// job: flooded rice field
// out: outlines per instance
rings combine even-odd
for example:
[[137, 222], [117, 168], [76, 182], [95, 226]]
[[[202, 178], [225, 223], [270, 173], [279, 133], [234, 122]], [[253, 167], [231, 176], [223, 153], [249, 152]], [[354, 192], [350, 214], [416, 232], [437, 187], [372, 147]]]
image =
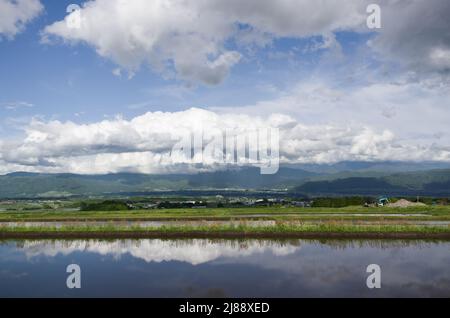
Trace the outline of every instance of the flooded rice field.
[[[141, 239], [137, 240], [16, 240], [0, 241], [0, 297], [24, 296], [29, 297], [235, 297], [450, 297], [450, 241], [439, 241], [329, 240], [175, 240]], [[368, 275], [366, 269], [369, 264], [378, 264], [381, 269], [381, 289], [368, 289], [366, 282]], [[69, 264], [76, 264], [81, 270], [81, 289], [69, 289], [66, 284], [68, 275], [66, 269]]]

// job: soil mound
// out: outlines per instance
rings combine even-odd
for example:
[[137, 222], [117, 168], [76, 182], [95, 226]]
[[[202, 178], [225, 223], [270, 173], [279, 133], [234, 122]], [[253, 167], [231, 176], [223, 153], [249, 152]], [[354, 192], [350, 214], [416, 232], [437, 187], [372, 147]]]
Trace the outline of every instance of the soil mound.
[[389, 207], [409, 207], [422, 206], [426, 206], [426, 204], [419, 202], [411, 202], [407, 200], [403, 199], [401, 199], [397, 201], [398, 202], [388, 204]]

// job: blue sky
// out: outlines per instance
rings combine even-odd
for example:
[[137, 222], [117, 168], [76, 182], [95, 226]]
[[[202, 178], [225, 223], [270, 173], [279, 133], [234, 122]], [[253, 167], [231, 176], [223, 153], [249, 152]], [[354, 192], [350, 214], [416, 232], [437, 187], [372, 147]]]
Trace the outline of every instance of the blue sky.
[[[1, 96], [0, 103], [26, 102], [35, 106], [19, 108], [13, 111], [0, 107], [1, 118], [36, 116], [43, 116], [48, 119], [71, 120], [79, 122], [90, 122], [119, 114], [129, 118], [147, 111], [176, 111], [191, 107], [238, 106], [250, 105], [262, 100], [273, 98], [299, 81], [317, 76], [333, 75], [328, 66], [323, 63], [322, 56], [328, 53], [325, 49], [312, 52], [300, 52], [313, 43], [322, 41], [321, 37], [273, 39], [271, 44], [247, 54], [220, 85], [207, 85], [200, 83], [187, 83], [181, 80], [165, 78], [144, 65], [132, 78], [115, 76], [112, 72], [117, 66], [112, 62], [96, 54], [92, 48], [85, 44], [42, 44], [41, 33], [45, 26], [63, 19], [66, 15], [66, 7], [74, 1], [43, 1], [45, 12], [27, 25], [26, 29], [12, 40], [3, 40], [0, 44], [0, 68], [3, 74], [0, 78]], [[359, 46], [371, 37], [371, 33], [342, 32], [337, 34], [337, 39], [342, 47], [344, 64], [352, 59]], [[227, 45], [231, 47], [236, 46], [231, 41]]]
[[[321, 8], [314, 0], [265, 0], [190, 2], [159, 0], [152, 1], [134, 0], [127, 4], [116, 0], [97, 0], [88, 2], [37, 0], [0, 0], [0, 155], [1, 173], [17, 170], [42, 171], [97, 172], [96, 162], [114, 154], [121, 147], [137, 154], [146, 151], [152, 156], [161, 155], [159, 149], [187, 132], [179, 127], [214, 124], [213, 130], [230, 126], [237, 129], [254, 125], [276, 125], [283, 131], [282, 160], [291, 163], [328, 163], [346, 160], [376, 161], [383, 160], [450, 161], [449, 110], [450, 37], [447, 32], [450, 26], [442, 13], [450, 11], [449, 1], [432, 0], [428, 3], [380, 0], [382, 28], [373, 30], [366, 26], [368, 0], [344, 2], [326, 1]], [[75, 3], [80, 4], [82, 21], [79, 29], [68, 28], [66, 6]], [[116, 163], [99, 172], [121, 172], [123, 158], [118, 155]], [[136, 171], [157, 172], [154, 161], [148, 161], [155, 170], [136, 167]], [[151, 145], [143, 140], [154, 140]]]

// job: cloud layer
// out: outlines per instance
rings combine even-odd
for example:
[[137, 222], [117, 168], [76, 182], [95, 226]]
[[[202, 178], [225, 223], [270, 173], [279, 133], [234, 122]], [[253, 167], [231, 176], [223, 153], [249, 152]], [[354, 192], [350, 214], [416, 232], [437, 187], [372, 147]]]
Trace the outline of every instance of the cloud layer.
[[450, 133], [448, 126], [450, 119], [449, 105], [450, 91], [447, 86], [441, 84], [440, 80], [432, 81], [427, 80], [418, 82], [400, 78], [396, 80], [380, 81], [356, 86], [344, 87], [322, 80], [300, 82], [274, 99], [261, 101], [255, 104], [241, 107], [230, 107], [212, 108], [219, 112], [235, 112], [252, 115], [270, 114], [275, 111], [284, 114], [288, 114], [307, 126], [324, 125], [343, 127], [347, 125], [370, 127], [377, 131], [389, 130], [395, 134], [397, 138], [401, 139], [403, 144], [439, 144], [443, 146], [450, 144]]
[[9, 39], [11, 39], [24, 29], [24, 26], [36, 17], [43, 11], [43, 7], [39, 0], [0, 0], [0, 41], [3, 36]]
[[450, 72], [450, 20], [448, 17], [450, 13], [450, 2], [446, 0], [435, 0], [423, 1], [419, 0], [403, 1], [384, 0], [382, 7], [383, 28], [371, 44], [374, 49], [379, 52], [382, 58], [393, 60], [412, 70], [422, 72]]
[[110, 59], [131, 73], [137, 71], [142, 64], [150, 65], [154, 70], [166, 76], [176, 76], [187, 81], [218, 85], [227, 75], [231, 67], [240, 61], [242, 55], [237, 48], [231, 50], [232, 44], [263, 45], [275, 37], [303, 37], [315, 35], [326, 35], [333, 31], [354, 29], [361, 26], [365, 20], [365, 7], [363, 1], [349, 1], [341, 2], [326, 0], [320, 2], [301, 0], [252, 0], [242, 1], [200, 0], [196, 1], [176, 0], [135, 0], [131, 1], [115, 0], [97, 0], [85, 3], [81, 11], [81, 21], [80, 28], [71, 28], [67, 22], [74, 18], [77, 12], [72, 13], [65, 21], [60, 21], [46, 27], [44, 31], [44, 41], [55, 36], [70, 42], [84, 42], [94, 47], [99, 55]]
[[382, 10], [382, 28], [378, 30], [369, 30], [366, 25], [366, 8], [373, 1], [365, 0], [336, 1], [330, 0], [317, 1], [299, 0], [249, 0], [245, 1], [201, 0], [197, 1], [175, 0], [157, 0], [153, 1], [139, 0], [128, 1], [116, 0], [96, 0], [85, 3], [81, 11], [81, 28], [70, 28], [67, 23], [74, 15], [46, 27], [43, 33], [45, 41], [54, 36], [70, 42], [84, 42], [94, 47], [99, 55], [108, 58], [132, 74], [144, 64], [167, 77], [175, 77], [192, 82], [218, 84], [226, 77], [232, 67], [243, 58], [242, 46], [264, 46], [278, 38], [307, 38], [321, 35], [325, 41], [334, 38], [334, 33], [341, 31], [369, 32], [376, 31], [376, 37], [368, 43], [376, 54], [379, 61], [396, 63], [416, 72], [448, 72], [450, 68], [450, 46], [449, 23], [450, 3], [446, 0], [414, 1], [404, 0], [384, 0], [379, 2]]
[[216, 113], [211, 111], [193, 108], [182, 112], [150, 112], [129, 120], [118, 118], [90, 124], [78, 124], [71, 122], [49, 121], [34, 120], [24, 128], [24, 138], [12, 140], [0, 140], [0, 174], [15, 171], [55, 172], [68, 172], [85, 174], [127, 171], [146, 173], [193, 172], [220, 168], [223, 162], [208, 152], [202, 160], [203, 165], [192, 164], [178, 148], [172, 151], [177, 144], [192, 133], [202, 133], [205, 143], [225, 131], [231, 131], [238, 135], [246, 134], [259, 129], [278, 128], [280, 132], [280, 158], [282, 163], [332, 163], [341, 161], [424, 160], [450, 161], [450, 150], [433, 144], [424, 144], [402, 141], [389, 129], [375, 129], [371, 126], [353, 123], [345, 125], [319, 124], [304, 124], [289, 116], [278, 114], [259, 116], [231, 113]]
[[[349, 56], [342, 52], [343, 65], [310, 72], [316, 74], [281, 92], [276, 98], [241, 107], [213, 108], [206, 110], [195, 108], [180, 112], [150, 112], [129, 120], [119, 118], [86, 124], [35, 119], [24, 126], [22, 138], [0, 140], [0, 173], [19, 171], [98, 173], [129, 171], [151, 173], [178, 172], [178, 164], [185, 164], [179, 155], [175, 158], [171, 148], [192, 132], [205, 132], [206, 139], [230, 129], [239, 134], [255, 129], [276, 128], [280, 130], [280, 154], [282, 163], [329, 163], [348, 160], [415, 160], [450, 161], [449, 101], [450, 69], [450, 2], [446, 0], [381, 0], [382, 28], [373, 33], [369, 42], [359, 43], [357, 48], [351, 48], [352, 36], [348, 36]], [[335, 1], [283, 0], [193, 0], [92, 0], [82, 6], [80, 28], [73, 28], [67, 23], [75, 14], [45, 27], [41, 35], [45, 41], [61, 40], [71, 43], [84, 43], [94, 48], [99, 55], [114, 62], [119, 67], [112, 72], [116, 75], [132, 74], [145, 65], [165, 77], [179, 79], [192, 83], [219, 84], [227, 77], [233, 67], [246, 58], [246, 48], [261, 48], [280, 38], [315, 38], [314, 43], [309, 43], [310, 51], [339, 47], [336, 34], [340, 31], [369, 32], [365, 25], [368, 0]], [[44, 9], [38, 0], [0, 0], [0, 37], [12, 38]], [[22, 101], [0, 105], [9, 111], [32, 106]], [[206, 157], [204, 169], [216, 169], [218, 162], [212, 157]], [[288, 53], [278, 46], [272, 56], [286, 57]], [[267, 85], [276, 85], [276, 79], [261, 78]], [[196, 171], [197, 167], [183, 165], [182, 171]], [[357, 55], [360, 48], [364, 57], [359, 60]], [[316, 60], [323, 58], [317, 54]]]

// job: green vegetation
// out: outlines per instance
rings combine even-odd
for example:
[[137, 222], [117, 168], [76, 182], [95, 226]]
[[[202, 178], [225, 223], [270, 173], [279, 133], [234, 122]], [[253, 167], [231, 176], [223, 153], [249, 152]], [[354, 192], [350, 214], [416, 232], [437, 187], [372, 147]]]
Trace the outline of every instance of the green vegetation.
[[[361, 233], [373, 235], [381, 234], [388, 237], [398, 234], [408, 233], [408, 237], [433, 234], [445, 239], [450, 238], [450, 205], [429, 205], [402, 207], [363, 207], [362, 203], [368, 202], [372, 198], [350, 197], [316, 198], [312, 207], [294, 207], [293, 204], [304, 204], [305, 202], [278, 200], [255, 200], [265, 206], [214, 208], [206, 206], [216, 200], [230, 205], [231, 200], [215, 196], [199, 201], [193, 200], [167, 201], [165, 197], [158, 200], [171, 207], [189, 203], [192, 208], [149, 208], [145, 210], [137, 207], [155, 206], [153, 199], [138, 198], [113, 200], [91, 199], [81, 201], [71, 200], [43, 200], [3, 201], [0, 205], [0, 237], [20, 237], [20, 235], [38, 237], [40, 232], [43, 236], [63, 236], [68, 233], [75, 235], [83, 234], [104, 235], [111, 237], [118, 236], [150, 235], [154, 237], [179, 234], [198, 235], [226, 235], [239, 237], [249, 235], [297, 236], [303, 234], [322, 236], [326, 235], [353, 234], [357, 235]], [[164, 221], [166, 226], [153, 228], [141, 227], [139, 221]], [[275, 221], [267, 223], [247, 223], [251, 221], [264, 221]], [[234, 221], [232, 222], [212, 222], [204, 223], [200, 221]], [[36, 224], [27, 224], [23, 222], [39, 222]], [[206, 204], [200, 208], [198, 204]], [[118, 223], [124, 220], [128, 223]], [[194, 220], [197, 223], [187, 223]], [[71, 224], [64, 222], [77, 222]]]
[[101, 220], [128, 219], [177, 218], [189, 217], [196, 218], [214, 218], [225, 217], [230, 218], [244, 216], [254, 216], [259, 218], [283, 216], [293, 217], [297, 216], [302, 217], [306, 215], [322, 217], [327, 214], [331, 214], [343, 217], [353, 214], [360, 214], [361, 216], [373, 214], [390, 216], [389, 214], [400, 214], [412, 215], [417, 214], [418, 217], [424, 215], [431, 217], [450, 217], [450, 206], [426, 206], [420, 207], [398, 208], [382, 207], [384, 208], [367, 208], [359, 206], [352, 206], [343, 208], [307, 208], [285, 207], [264, 207], [242, 208], [190, 209], [144, 210], [108, 211], [36, 211], [0, 212], [0, 221], [43, 220], [62, 220], [67, 219], [90, 220], [103, 219]]
[[317, 196], [322, 195], [371, 195], [450, 196], [450, 169], [398, 172], [389, 169], [389, 165], [380, 165], [372, 168], [377, 170], [360, 169], [348, 171], [334, 171], [322, 167], [316, 171], [311, 166], [308, 171], [295, 168], [281, 167], [278, 173], [274, 175], [261, 175], [258, 168], [246, 168], [195, 174], [149, 175], [126, 173], [103, 175], [46, 174], [16, 173], [0, 176], [0, 198], [64, 198], [76, 196], [100, 196], [113, 193], [123, 195], [147, 192], [170, 191], [187, 191], [221, 189], [250, 189], [257, 190], [280, 189], [289, 189], [293, 193]]
[[231, 226], [233, 225], [222, 226], [166, 226], [157, 228], [155, 227], [123, 227], [110, 225], [108, 226], [100, 226], [72, 227], [68, 226], [59, 228], [53, 227], [30, 227], [0, 228], [0, 237], [33, 236], [48, 236], [52, 237], [77, 236], [118, 236], [143, 237], [147, 236], [152, 237], [178, 236], [182, 237], [209, 236], [219, 236], [248, 237], [256, 236], [261, 237], [291, 237], [309, 235], [344, 237], [352, 236], [355, 237], [408, 237], [415, 238], [422, 237], [426, 238], [429, 237], [450, 238], [450, 227], [426, 227], [406, 225], [365, 225], [321, 224], [307, 224], [297, 225], [279, 224], [275, 226], [255, 227], [245, 225]]
[[[311, 166], [306, 170], [284, 167], [275, 175], [261, 175], [258, 168], [246, 168], [195, 174], [149, 175], [124, 173], [103, 175], [44, 174], [14, 173], [0, 177], [0, 198], [9, 198], [0, 201], [0, 235], [27, 233], [31, 235], [42, 233], [119, 233], [151, 233], [155, 235], [169, 233], [195, 233], [239, 235], [247, 233], [255, 234], [310, 233], [379, 233], [386, 234], [407, 233], [448, 234], [449, 230], [447, 225], [450, 218], [450, 169], [414, 171], [389, 163], [382, 164], [348, 163], [335, 171]], [[164, 221], [169, 223], [173, 221], [229, 221], [243, 221], [241, 227], [218, 226], [194, 227], [175, 227], [151, 228], [107, 226], [99, 228], [95, 222], [137, 221]], [[387, 195], [392, 203], [403, 197], [412, 202], [420, 201], [426, 205], [413, 205], [408, 202], [398, 202], [398, 207], [377, 207], [374, 203], [379, 195]], [[263, 227], [246, 226], [248, 220], [275, 220], [275, 226]], [[20, 222], [50, 222], [50, 227], [26, 227]], [[68, 227], [68, 223], [59, 224], [57, 229], [52, 222], [75, 222], [80, 225], [74, 228]]]
[[233, 188], [238, 189], [268, 189], [273, 188], [282, 189], [294, 187], [308, 178], [318, 174], [298, 169], [282, 168], [276, 175], [261, 175], [259, 168], [244, 168], [222, 171], [193, 174], [147, 175], [143, 174], [123, 173], [103, 175], [48, 174], [16, 173], [0, 176], [0, 198], [18, 198], [47, 197], [62, 198], [77, 195], [103, 195], [107, 193], [132, 193], [168, 190], [213, 189]]
[[374, 198], [366, 197], [336, 197], [332, 198], [328, 197], [322, 198], [315, 198], [313, 202], [313, 207], [328, 208], [342, 208], [352, 206], [362, 206], [366, 203], [370, 203], [374, 202]]
[[378, 195], [382, 194], [393, 195], [408, 195], [413, 196], [420, 195], [437, 196], [448, 195], [450, 191], [450, 169], [443, 169], [441, 170], [433, 170], [414, 172], [393, 173], [375, 172], [354, 172], [334, 174], [315, 177], [301, 184], [293, 189], [293, 191], [307, 194], [322, 195]]
[[125, 202], [112, 200], [108, 200], [106, 201], [95, 203], [90, 203], [82, 202], [81, 205], [80, 210], [83, 211], [125, 211], [130, 210], [130, 208]]

